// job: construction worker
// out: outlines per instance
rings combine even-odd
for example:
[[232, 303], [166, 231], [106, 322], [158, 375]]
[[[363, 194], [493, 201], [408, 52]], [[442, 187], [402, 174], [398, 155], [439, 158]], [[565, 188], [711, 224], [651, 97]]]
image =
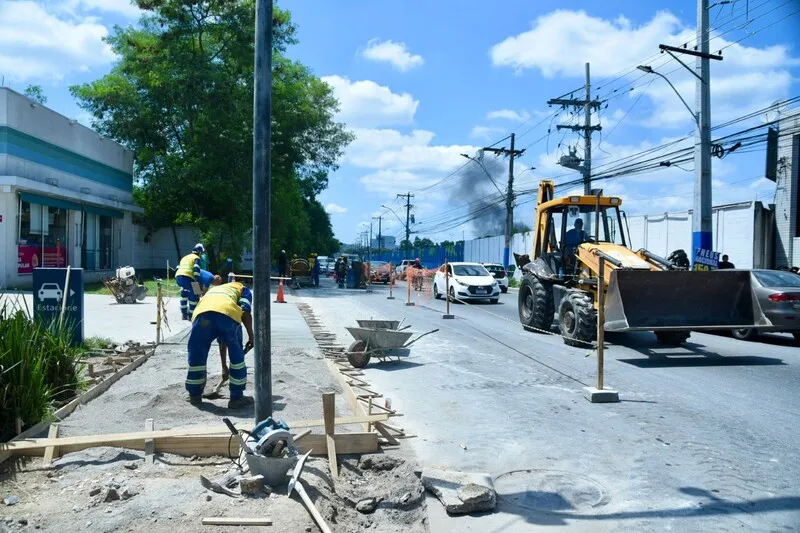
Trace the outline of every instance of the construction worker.
[[197, 279], [203, 293], [204, 294], [209, 290], [212, 285], [215, 286], [222, 284], [222, 277], [214, 274], [206, 270], [201, 269], [199, 277]]
[[198, 305], [192, 317], [192, 326], [188, 344], [188, 370], [185, 385], [191, 404], [198, 405], [202, 403], [202, 395], [205, 385], [207, 372], [206, 365], [209, 351], [214, 339], [225, 345], [230, 359], [229, 374], [229, 383], [230, 397], [227, 407], [232, 409], [249, 406], [254, 402], [252, 397], [244, 396], [247, 378], [244, 351], [241, 342], [241, 325], [244, 325], [248, 335], [248, 346], [252, 345], [253, 340], [252, 319], [252, 292], [240, 282], [232, 282], [214, 287], [207, 292]]
[[287, 269], [288, 263], [287, 255], [285, 250], [281, 250], [278, 260], [278, 271], [279, 277], [286, 277], [288, 268]]
[[204, 251], [203, 243], [196, 244], [191, 253], [183, 257], [180, 262], [176, 272], [176, 283], [181, 288], [180, 301], [180, 307], [183, 320], [190, 320], [199, 299], [199, 295], [195, 293], [191, 283], [198, 282], [201, 274], [201, 255]]
[[312, 262], [313, 260], [311, 271], [312, 280], [315, 287], [319, 287], [320, 264], [316, 254], [312, 252]]

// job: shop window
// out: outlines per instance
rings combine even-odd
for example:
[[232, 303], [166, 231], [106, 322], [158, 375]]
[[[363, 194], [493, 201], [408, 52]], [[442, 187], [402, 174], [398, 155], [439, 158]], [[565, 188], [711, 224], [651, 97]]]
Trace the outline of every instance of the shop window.
[[50, 207], [20, 200], [20, 210], [18, 244], [18, 274], [31, 274], [36, 267], [65, 267], [67, 263], [67, 220], [68, 214], [66, 209]]
[[114, 245], [114, 221], [111, 217], [85, 212], [83, 230], [83, 265], [88, 270], [108, 270], [116, 267], [116, 249]]

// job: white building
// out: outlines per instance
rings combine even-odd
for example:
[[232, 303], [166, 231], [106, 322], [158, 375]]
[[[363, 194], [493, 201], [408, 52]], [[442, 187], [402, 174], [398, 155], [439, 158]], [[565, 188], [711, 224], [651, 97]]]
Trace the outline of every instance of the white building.
[[380, 240], [376, 237], [373, 238], [371, 242], [371, 247], [374, 249], [387, 249], [392, 250], [397, 247], [396, 240], [394, 236], [390, 236], [382, 235]]
[[133, 153], [90, 129], [33, 101], [11, 89], [0, 87], [0, 259], [0, 287], [29, 288], [32, 284], [32, 269], [37, 266], [70, 266], [83, 268], [86, 282], [102, 279], [118, 266], [133, 263], [136, 237], [134, 233], [133, 215], [144, 211], [133, 204], [132, 195], [133, 173]]

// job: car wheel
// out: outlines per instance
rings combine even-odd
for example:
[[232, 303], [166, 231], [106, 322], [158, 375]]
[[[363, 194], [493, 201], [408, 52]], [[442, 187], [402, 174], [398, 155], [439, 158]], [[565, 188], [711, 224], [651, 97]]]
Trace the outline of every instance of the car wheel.
[[504, 294], [508, 292], [508, 287], [502, 287], [501, 285], [501, 292]]
[[455, 303], [457, 302], [456, 298], [456, 294], [454, 289], [452, 286], [450, 289], [450, 298], [449, 298], [451, 302]]
[[758, 336], [758, 331], [754, 328], [740, 328], [731, 330], [732, 336], [737, 339], [747, 341], [751, 341], [755, 340]]
[[596, 339], [597, 329], [597, 315], [593, 305], [593, 301], [590, 295], [583, 292], [573, 291], [567, 293], [561, 301], [559, 308], [559, 328], [565, 344], [576, 347], [589, 348]]
[[793, 337], [794, 337], [795, 341], [800, 342], [800, 333], [792, 333]]
[[440, 299], [441, 297], [441, 296], [438, 291], [438, 287], [436, 283], [434, 283], [433, 288], [433, 295], [435, 299]]

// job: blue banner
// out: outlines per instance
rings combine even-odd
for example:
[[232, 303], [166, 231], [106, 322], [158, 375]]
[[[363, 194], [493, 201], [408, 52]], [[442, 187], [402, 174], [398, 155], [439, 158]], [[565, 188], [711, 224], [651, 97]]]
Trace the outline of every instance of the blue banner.
[[717, 270], [719, 263], [720, 253], [705, 249], [697, 248], [695, 250], [695, 254], [693, 264], [693, 270], [700, 271]]

